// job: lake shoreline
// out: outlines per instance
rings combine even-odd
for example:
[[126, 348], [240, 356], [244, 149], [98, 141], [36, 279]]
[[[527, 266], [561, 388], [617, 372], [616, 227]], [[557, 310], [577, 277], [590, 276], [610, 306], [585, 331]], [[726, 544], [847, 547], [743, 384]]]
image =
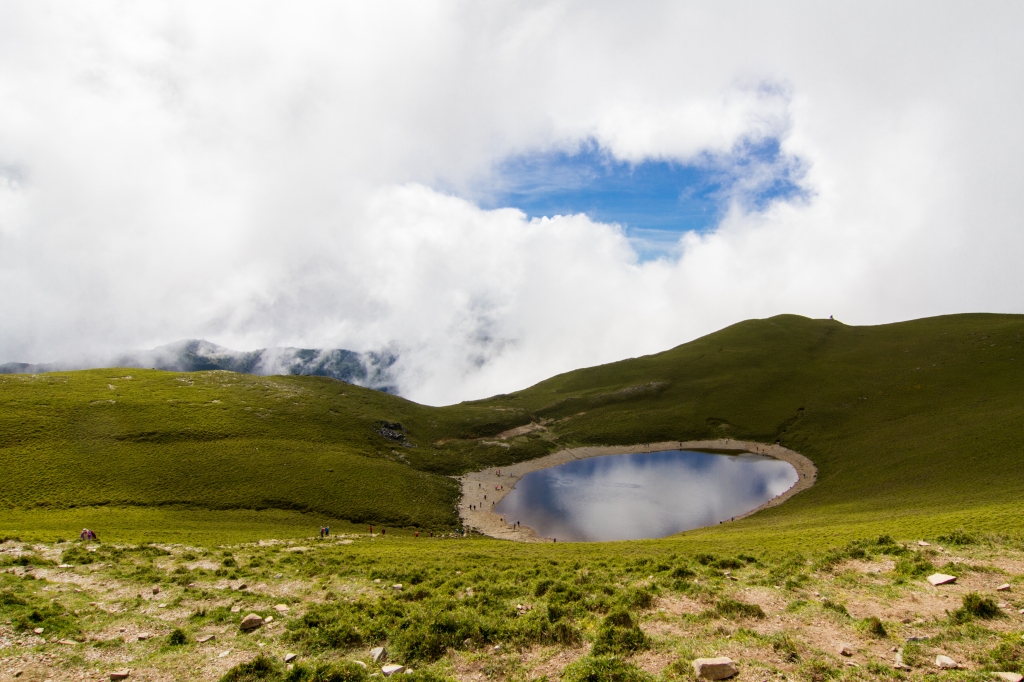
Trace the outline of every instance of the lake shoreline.
[[463, 526], [491, 537], [522, 542], [554, 542], [552, 538], [541, 537], [534, 529], [524, 526], [515, 528], [493, 509], [502, 498], [509, 493], [519, 480], [528, 473], [578, 460], [602, 456], [678, 450], [741, 452], [762, 455], [785, 461], [793, 466], [798, 475], [797, 482], [783, 493], [747, 513], [733, 518], [739, 520], [768, 508], [776, 506], [813, 485], [817, 478], [817, 470], [813, 462], [801, 454], [778, 445], [730, 439], [691, 441], [672, 441], [624, 446], [588, 446], [562, 450], [543, 457], [503, 467], [493, 467], [466, 474], [459, 478], [462, 492], [458, 509]]

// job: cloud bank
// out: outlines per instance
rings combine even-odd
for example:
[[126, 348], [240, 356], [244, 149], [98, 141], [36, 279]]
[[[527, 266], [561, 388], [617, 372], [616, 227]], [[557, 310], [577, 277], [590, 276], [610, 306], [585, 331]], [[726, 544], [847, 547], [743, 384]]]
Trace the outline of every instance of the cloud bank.
[[[1024, 100], [1024, 11], [1019, 4], [916, 3], [859, 5], [658, 3], [627, 7], [611, 3], [374, 3], [366, 6], [194, 3], [73, 5], [35, 1], [4, 3], [0, 13], [0, 361], [36, 362], [157, 345], [179, 338], [203, 338], [234, 348], [285, 346], [396, 350], [400, 391], [411, 399], [440, 404], [521, 388], [556, 372], [665, 349], [739, 320], [788, 312], [866, 324], [963, 311], [1023, 312], [1024, 129], [1018, 121]], [[759, 206], [725, 196], [721, 221], [711, 230], [683, 233], [665, 257], [641, 262], [623, 227], [573, 215], [533, 219], [514, 209], [482, 210], [478, 197], [503, 161], [523, 154], [570, 151], [592, 141], [619, 161], [726, 159], [741, 145], [776, 140], [783, 155], [801, 162], [800, 197]]]

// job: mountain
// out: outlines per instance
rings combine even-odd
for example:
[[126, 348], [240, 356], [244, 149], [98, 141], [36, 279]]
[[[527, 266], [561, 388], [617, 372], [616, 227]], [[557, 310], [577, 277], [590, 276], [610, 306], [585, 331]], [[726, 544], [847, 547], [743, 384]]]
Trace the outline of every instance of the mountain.
[[268, 348], [245, 352], [232, 350], [206, 341], [193, 339], [174, 342], [151, 350], [130, 351], [113, 357], [35, 364], [13, 362], [0, 365], [0, 374], [28, 374], [108, 367], [120, 367], [185, 372], [220, 370], [264, 376], [277, 375], [324, 376], [390, 393], [397, 393], [391, 369], [398, 356], [390, 352], [372, 352], [360, 353], [343, 349], [309, 349], [286, 347]]
[[[141, 510], [170, 528], [195, 524], [199, 509], [211, 528], [243, 510], [316, 513], [326, 519], [430, 529], [457, 525], [458, 474], [531, 459], [561, 448], [723, 438], [781, 444], [810, 458], [818, 468], [817, 484], [783, 504], [733, 524], [687, 532], [685, 537], [744, 547], [831, 545], [862, 537], [933, 537], [961, 527], [973, 533], [1020, 533], [1019, 492], [1024, 486], [1024, 315], [962, 314], [874, 326], [856, 326], [789, 315], [742, 322], [662, 353], [568, 372], [511, 394], [442, 407], [422, 406], [400, 397], [315, 376], [258, 376], [220, 371], [175, 372], [103, 370], [0, 377], [0, 536], [100, 509], [109, 510], [108, 531], [132, 525], [117, 519], [118, 509]], [[247, 368], [275, 368], [267, 354]]]

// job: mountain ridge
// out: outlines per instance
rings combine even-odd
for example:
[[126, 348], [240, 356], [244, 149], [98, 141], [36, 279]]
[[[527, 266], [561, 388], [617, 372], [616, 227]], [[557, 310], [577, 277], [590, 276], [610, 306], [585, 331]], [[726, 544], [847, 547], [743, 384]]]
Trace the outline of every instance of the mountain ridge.
[[397, 395], [397, 387], [391, 368], [398, 359], [397, 354], [389, 351], [373, 352], [358, 352], [345, 349], [326, 349], [283, 347], [270, 347], [247, 351], [236, 351], [202, 339], [183, 339], [148, 350], [133, 350], [102, 358], [57, 361], [48, 363], [33, 363], [11, 362], [0, 364], [0, 374], [37, 374], [50, 372], [117, 367], [184, 372], [219, 370], [262, 376], [284, 375], [299, 376], [323, 376]]

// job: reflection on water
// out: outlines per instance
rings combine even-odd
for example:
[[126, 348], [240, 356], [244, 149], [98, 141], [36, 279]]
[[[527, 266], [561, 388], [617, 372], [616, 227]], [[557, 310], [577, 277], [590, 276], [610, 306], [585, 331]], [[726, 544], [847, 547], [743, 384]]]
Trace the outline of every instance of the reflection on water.
[[754, 455], [727, 456], [687, 451], [663, 451], [650, 453], [611, 455], [580, 460], [526, 474], [495, 508], [510, 523], [517, 521], [536, 530], [539, 535], [563, 541], [602, 541], [661, 537], [686, 530], [714, 524], [754, 509], [790, 488], [799, 478], [793, 465], [776, 459]]

